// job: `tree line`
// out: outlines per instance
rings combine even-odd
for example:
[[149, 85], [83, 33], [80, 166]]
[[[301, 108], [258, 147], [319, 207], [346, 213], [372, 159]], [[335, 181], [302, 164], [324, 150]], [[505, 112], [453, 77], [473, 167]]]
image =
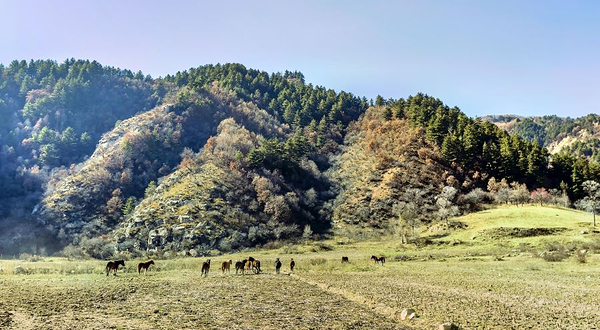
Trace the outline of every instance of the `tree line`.
[[395, 118], [408, 120], [413, 126], [420, 127], [426, 131], [427, 139], [440, 148], [442, 156], [447, 163], [455, 167], [460, 167], [472, 175], [486, 179], [495, 178], [524, 183], [531, 189], [542, 187], [549, 189], [560, 189], [568, 194], [570, 200], [578, 200], [584, 197], [583, 182], [587, 180], [600, 180], [600, 167], [597, 163], [589, 161], [583, 157], [564, 153], [552, 155], [536, 141], [529, 141], [515, 134], [511, 135], [490, 122], [469, 118], [456, 107], [451, 108], [443, 104], [440, 100], [424, 94], [417, 94], [406, 99], [378, 101], [387, 108], [382, 114], [388, 121]]

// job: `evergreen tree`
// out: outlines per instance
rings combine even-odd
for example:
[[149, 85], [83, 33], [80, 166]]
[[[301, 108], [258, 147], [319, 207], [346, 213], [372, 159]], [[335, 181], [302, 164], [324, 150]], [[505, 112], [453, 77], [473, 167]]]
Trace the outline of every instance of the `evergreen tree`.
[[391, 108], [387, 107], [383, 110], [382, 114], [382, 118], [383, 116], [384, 120], [388, 121], [392, 119], [393, 115]]
[[441, 106], [436, 112], [436, 115], [432, 119], [426, 129], [426, 135], [429, 140], [434, 143], [438, 146], [441, 146], [444, 140], [444, 138], [448, 133], [448, 123], [445, 111]]
[[453, 134], [448, 134], [444, 139], [442, 144], [441, 151], [443, 157], [446, 161], [451, 162], [461, 162], [463, 152], [461, 144], [457, 137]]
[[498, 175], [498, 171], [500, 156], [499, 148], [495, 143], [491, 142], [484, 142], [482, 148], [482, 154], [481, 158], [484, 165], [484, 168], [487, 173], [494, 176]]
[[469, 166], [474, 165], [481, 154], [482, 142], [482, 133], [480, 130], [480, 126], [474, 123], [470, 123], [465, 127], [462, 140], [463, 148], [463, 157], [465, 164]]
[[532, 146], [531, 150], [527, 158], [527, 174], [529, 178], [530, 183], [535, 185], [539, 185], [543, 184], [543, 180], [547, 173], [548, 156], [546, 150], [542, 148], [535, 141]]

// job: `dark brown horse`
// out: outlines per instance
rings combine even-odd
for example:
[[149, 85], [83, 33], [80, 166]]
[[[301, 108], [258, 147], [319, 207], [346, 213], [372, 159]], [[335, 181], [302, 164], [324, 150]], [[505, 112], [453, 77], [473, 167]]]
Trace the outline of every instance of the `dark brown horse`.
[[280, 272], [280, 271], [282, 264], [279, 258], [276, 258], [275, 265], [276, 273], [279, 274]]
[[227, 271], [229, 274], [230, 272], [230, 267], [232, 263], [232, 260], [230, 260], [228, 261], [222, 262], [222, 264], [221, 269], [223, 274]]
[[149, 260], [147, 261], [138, 263], [137, 267], [138, 273], [139, 274], [141, 274], [141, 270], [143, 269], [146, 275], [149, 266], [155, 264], [153, 260]]
[[292, 259], [294, 258], [291, 258], [290, 265], [290, 271], [293, 272], [295, 265], [296, 264], [294, 260]]
[[202, 266], [201, 273], [201, 277], [203, 274], [206, 278], [208, 275], [208, 273], [210, 268], [210, 264], [211, 260], [209, 259], [203, 263]]
[[237, 275], [239, 270], [240, 271], [244, 274], [244, 268], [247, 261], [246, 259], [245, 259], [241, 261], [237, 261], [235, 265], [236, 273]]
[[343, 263], [347, 263], [349, 262], [349, 258], [346, 256], [342, 256], [341, 262]]
[[370, 258], [375, 261], [376, 265], [378, 263], [381, 263], [382, 267], [385, 262], [385, 256], [374, 256], [374, 255]]
[[116, 276], [117, 270], [120, 264], [121, 265], [125, 268], [125, 264], [124, 260], [116, 260], [114, 261], [110, 261], [107, 263], [105, 271], [107, 276], [109, 275], [110, 271], [114, 271], [114, 276]]

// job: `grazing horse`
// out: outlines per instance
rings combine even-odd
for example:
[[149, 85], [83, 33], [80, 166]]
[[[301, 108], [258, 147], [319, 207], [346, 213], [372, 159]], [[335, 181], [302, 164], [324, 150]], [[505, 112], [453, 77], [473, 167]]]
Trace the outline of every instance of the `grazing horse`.
[[124, 260], [116, 260], [114, 261], [110, 261], [107, 263], [105, 271], [107, 276], [109, 275], [110, 271], [114, 270], [114, 276], [116, 276], [117, 270], [120, 264], [121, 265], [125, 268], [125, 264]]
[[280, 271], [282, 264], [279, 258], [276, 258], [275, 265], [276, 273], [279, 274], [280, 272]]
[[210, 268], [210, 264], [211, 260], [209, 259], [203, 263], [202, 266], [201, 273], [201, 277], [203, 274], [206, 278], [208, 275], [208, 273]]
[[381, 262], [381, 266], [382, 264], [382, 267], [385, 262], [385, 257], [383, 256], [374, 256], [374, 255], [370, 258], [375, 261], [376, 264]]
[[238, 274], [238, 270], [242, 272], [243, 275], [244, 273], [244, 268], [247, 261], [246, 259], [245, 259], [241, 261], [237, 261], [235, 265], [236, 273], [237, 274]]
[[252, 268], [255, 274], [257, 274], [261, 272], [262, 271], [260, 267], [260, 261], [258, 260], [254, 260], [252, 263]]
[[221, 269], [223, 274], [227, 271], [229, 274], [230, 272], [230, 267], [232, 263], [232, 260], [230, 260], [228, 261], [222, 262], [222, 264]]
[[295, 265], [295, 260], [294, 262], [293, 258], [291, 258], [290, 265], [290, 271], [293, 272]]
[[343, 263], [347, 263], [349, 262], [349, 258], [346, 256], [342, 256], [341, 262]]
[[141, 274], [141, 270], [143, 269], [146, 275], [149, 266], [155, 264], [153, 260], [149, 260], [147, 261], [138, 263], [137, 267], [138, 273], [139, 274]]

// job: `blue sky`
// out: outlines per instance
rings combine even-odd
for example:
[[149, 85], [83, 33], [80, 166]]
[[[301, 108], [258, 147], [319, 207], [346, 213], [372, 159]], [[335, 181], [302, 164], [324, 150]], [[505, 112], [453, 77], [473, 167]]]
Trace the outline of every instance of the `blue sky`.
[[238, 62], [250, 67], [268, 71], [300, 70], [308, 82], [373, 98], [378, 94], [395, 99], [422, 92], [438, 97], [451, 106], [457, 105], [470, 116], [511, 113], [523, 115], [554, 114], [573, 117], [600, 111], [600, 1], [347, 1], [173, 1], [169, 4], [159, 1], [0, 1], [1, 20], [0, 63], [8, 64], [13, 59], [54, 59], [60, 61], [69, 58], [96, 59], [103, 64], [143, 71], [155, 77], [209, 63]]

